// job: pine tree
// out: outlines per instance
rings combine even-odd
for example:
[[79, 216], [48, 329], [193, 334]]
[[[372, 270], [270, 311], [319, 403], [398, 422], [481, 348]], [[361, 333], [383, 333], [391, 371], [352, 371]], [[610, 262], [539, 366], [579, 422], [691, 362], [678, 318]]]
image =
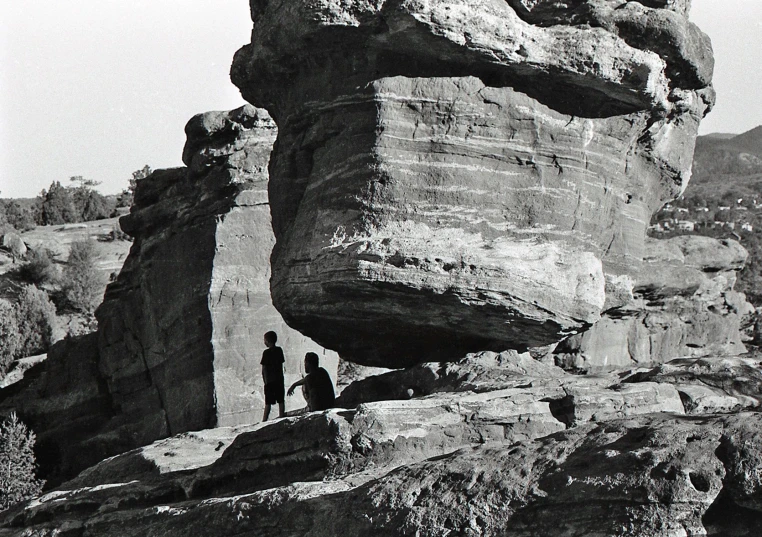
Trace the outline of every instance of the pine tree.
[[36, 462], [33, 450], [36, 438], [34, 433], [28, 429], [18, 418], [15, 413], [11, 413], [9, 417], [0, 425], [0, 510], [4, 510], [16, 503], [39, 496], [45, 481], [36, 478]]
[[4, 377], [13, 360], [15, 359], [20, 339], [15, 309], [12, 304], [5, 300], [0, 299], [0, 378]]
[[56, 311], [55, 307], [44, 290], [40, 290], [33, 285], [26, 285], [21, 292], [16, 307], [16, 315], [20, 339], [16, 354], [20, 358], [46, 352], [52, 342]]
[[56, 181], [51, 184], [48, 191], [43, 190], [40, 195], [41, 213], [41, 225], [52, 225], [70, 223], [80, 221], [69, 190]]
[[71, 244], [70, 251], [66, 266], [63, 271], [62, 280], [62, 292], [68, 305], [75, 310], [84, 313], [92, 313], [102, 300], [105, 280], [96, 267], [97, 249], [94, 241], [88, 239], [76, 241]]

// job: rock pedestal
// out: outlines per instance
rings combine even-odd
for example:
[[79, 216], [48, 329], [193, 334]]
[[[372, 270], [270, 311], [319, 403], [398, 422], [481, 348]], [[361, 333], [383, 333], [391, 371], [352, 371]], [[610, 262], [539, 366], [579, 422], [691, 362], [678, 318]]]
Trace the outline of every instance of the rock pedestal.
[[576, 2], [572, 4], [439, 0], [427, 2], [253, 2], [254, 40], [236, 54], [231, 76], [249, 102], [268, 108], [280, 128], [271, 163], [270, 197], [275, 235], [272, 287], [274, 303], [290, 325], [359, 364], [393, 367], [485, 349], [499, 350], [551, 344], [598, 321], [602, 311], [628, 301], [642, 259], [645, 228], [653, 211], [686, 187], [699, 120], [714, 101], [711, 86], [712, 61], [708, 39], [686, 19], [686, 5], [625, 2]]

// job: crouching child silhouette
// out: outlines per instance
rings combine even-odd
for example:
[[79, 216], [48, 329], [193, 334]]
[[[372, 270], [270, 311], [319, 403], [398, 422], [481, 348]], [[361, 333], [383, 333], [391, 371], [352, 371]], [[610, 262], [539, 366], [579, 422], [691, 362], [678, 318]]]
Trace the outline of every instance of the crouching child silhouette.
[[307, 402], [307, 408], [309, 412], [314, 411], [325, 410], [333, 407], [335, 400], [335, 395], [334, 388], [329, 373], [323, 368], [319, 366], [319, 358], [317, 354], [313, 352], [309, 352], [305, 354], [304, 365], [307, 375], [303, 379], [298, 381], [291, 385], [288, 391], [288, 396], [293, 396], [296, 386], [303, 386], [304, 397]]
[[279, 417], [283, 417], [285, 413], [284, 365], [285, 361], [284, 355], [282, 349], [276, 345], [277, 339], [277, 335], [274, 331], [270, 331], [264, 334], [264, 343], [267, 348], [263, 353], [261, 362], [262, 368], [262, 374], [264, 382], [265, 402], [263, 421], [267, 421], [271, 410], [271, 406], [276, 403], [279, 405]]

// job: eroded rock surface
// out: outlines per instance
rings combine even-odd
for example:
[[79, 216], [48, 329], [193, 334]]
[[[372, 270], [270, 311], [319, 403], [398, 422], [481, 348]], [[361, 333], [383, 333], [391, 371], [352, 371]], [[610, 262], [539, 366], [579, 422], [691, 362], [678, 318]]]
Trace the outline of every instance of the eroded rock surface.
[[[528, 355], [481, 353], [453, 363], [423, 364], [410, 371], [390, 372], [401, 386], [426, 375], [430, 394], [405, 400], [369, 400], [353, 408], [318, 412], [245, 427], [230, 427], [180, 435], [105, 461], [44, 496], [0, 515], [0, 535], [53, 536], [64, 530], [79, 537], [129, 535], [198, 535], [216, 537], [223, 535], [420, 535], [441, 537], [448, 535], [621, 535], [636, 536], [671, 535], [754, 536], [762, 527], [761, 478], [762, 425], [759, 356], [672, 362], [654, 369], [579, 376], [542, 364], [532, 365]], [[723, 395], [755, 394], [737, 414], [722, 414], [723, 406], [692, 407], [687, 417], [677, 390], [702, 384], [715, 386]], [[385, 397], [380, 390], [368, 399]]]
[[275, 235], [272, 288], [274, 303], [289, 324], [351, 360], [369, 365], [394, 367], [476, 351], [544, 346], [599, 320], [602, 311], [628, 302], [642, 259], [645, 229], [652, 212], [687, 186], [698, 123], [713, 103], [711, 47], [708, 38], [687, 20], [688, 2], [637, 2], [593, 0], [569, 2], [415, 1], [252, 1], [253, 41], [237, 53], [231, 75], [247, 100], [268, 109], [280, 127], [271, 163], [270, 197]]
[[[265, 111], [248, 106], [229, 112], [210, 112], [193, 117], [186, 126], [187, 140], [183, 158], [188, 167], [157, 171], [137, 184], [132, 212], [121, 219], [122, 228], [135, 239], [118, 279], [109, 286], [98, 312], [99, 331], [82, 339], [65, 342], [51, 350], [48, 360], [24, 381], [0, 393], [3, 411], [14, 409], [36, 433], [44, 474], [53, 481], [68, 477], [106, 457], [182, 432], [260, 421], [264, 405], [260, 362], [264, 332], [275, 329], [286, 355], [286, 383], [302, 378], [304, 352], [319, 352], [324, 366], [335, 376], [338, 357], [287, 326], [271, 303], [269, 288], [269, 257], [274, 243], [267, 197], [267, 164], [277, 128]], [[305, 405], [300, 393], [286, 402], [290, 410]]]
[[666, 362], [675, 358], [741, 354], [747, 352], [742, 340], [741, 326], [745, 317], [754, 311], [743, 294], [733, 290], [737, 272], [743, 268], [748, 254], [740, 244], [732, 240], [686, 235], [665, 240], [648, 239], [642, 268], [635, 281], [633, 300], [621, 307], [608, 311], [598, 323], [584, 333], [572, 336], [558, 345], [554, 352], [556, 363], [564, 367], [580, 369]]

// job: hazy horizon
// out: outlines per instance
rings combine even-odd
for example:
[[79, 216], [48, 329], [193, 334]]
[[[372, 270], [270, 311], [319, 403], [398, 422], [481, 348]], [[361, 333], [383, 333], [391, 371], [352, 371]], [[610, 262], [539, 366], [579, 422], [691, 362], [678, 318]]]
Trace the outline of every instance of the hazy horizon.
[[[116, 0], [60, 0], [54, 3], [31, 0], [4, 4], [0, 8], [0, 52], [3, 68], [0, 78], [2, 121], [0, 125], [0, 197], [33, 197], [56, 180], [68, 185], [70, 176], [80, 175], [102, 183], [98, 190], [112, 195], [126, 188], [132, 172], [147, 164], [153, 169], [180, 166], [185, 136], [183, 128], [192, 115], [206, 111], [233, 109], [245, 103], [227, 76], [234, 52], [249, 41], [251, 25], [247, 0], [137, 0], [127, 3]], [[714, 81], [719, 104], [702, 123], [700, 133], [740, 134], [762, 124], [762, 112], [756, 92], [762, 83], [762, 4], [753, 0], [694, 0], [691, 20], [712, 38], [716, 64]]]

